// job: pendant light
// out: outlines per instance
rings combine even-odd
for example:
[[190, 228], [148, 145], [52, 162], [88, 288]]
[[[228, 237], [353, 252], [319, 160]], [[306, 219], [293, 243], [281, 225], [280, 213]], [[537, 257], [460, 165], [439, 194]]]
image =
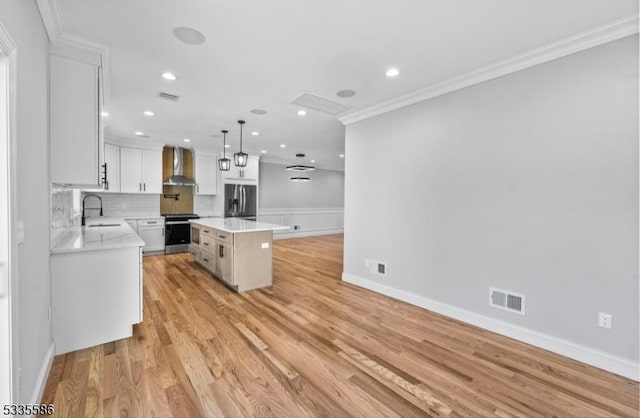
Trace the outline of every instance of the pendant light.
[[248, 158], [248, 154], [244, 153], [242, 150], [242, 128], [246, 121], [240, 120], [239, 119], [238, 123], [240, 126], [240, 150], [239, 152], [234, 154], [234, 158], [235, 166], [240, 167], [245, 167], [247, 164]]
[[229, 132], [226, 130], [222, 130], [223, 136], [224, 137], [223, 142], [224, 142], [223, 147], [223, 158], [219, 159], [218, 160], [219, 171], [229, 171], [231, 166], [231, 160], [227, 158], [226, 157], [226, 134]]

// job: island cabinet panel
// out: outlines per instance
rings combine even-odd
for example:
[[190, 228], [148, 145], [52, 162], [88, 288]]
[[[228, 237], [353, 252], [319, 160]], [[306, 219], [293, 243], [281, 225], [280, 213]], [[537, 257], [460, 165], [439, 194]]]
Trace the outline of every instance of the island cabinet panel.
[[215, 277], [237, 291], [244, 291], [272, 285], [272, 246], [273, 232], [269, 230], [233, 233], [201, 225], [193, 224], [199, 231], [192, 240], [189, 251], [194, 261], [211, 273]]

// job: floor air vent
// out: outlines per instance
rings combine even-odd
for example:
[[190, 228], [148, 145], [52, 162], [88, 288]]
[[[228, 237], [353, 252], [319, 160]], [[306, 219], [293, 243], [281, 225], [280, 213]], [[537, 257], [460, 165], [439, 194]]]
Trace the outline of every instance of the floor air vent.
[[523, 295], [495, 288], [490, 288], [490, 300], [489, 302], [490, 306], [524, 315], [525, 311], [525, 296]]

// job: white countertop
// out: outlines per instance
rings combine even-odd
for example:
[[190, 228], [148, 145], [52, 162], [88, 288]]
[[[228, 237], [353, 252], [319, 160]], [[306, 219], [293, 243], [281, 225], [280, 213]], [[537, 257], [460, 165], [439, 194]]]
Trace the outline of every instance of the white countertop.
[[194, 219], [189, 221], [192, 223], [220, 230], [231, 233], [242, 233], [268, 231], [283, 230], [289, 229], [289, 226], [247, 220], [235, 218], [202, 218], [200, 219]]
[[[51, 249], [51, 254], [105, 250], [118, 248], [137, 247], [143, 247], [145, 243], [128, 224], [123, 218], [99, 217], [97, 218], [87, 218], [87, 226], [76, 226], [65, 228], [58, 234]], [[90, 226], [99, 224], [119, 224], [116, 226]]]

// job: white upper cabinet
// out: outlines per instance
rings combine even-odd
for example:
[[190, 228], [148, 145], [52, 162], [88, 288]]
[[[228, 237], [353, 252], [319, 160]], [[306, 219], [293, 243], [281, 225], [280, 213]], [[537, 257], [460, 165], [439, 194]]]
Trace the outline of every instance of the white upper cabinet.
[[217, 192], [217, 182], [216, 178], [217, 172], [217, 161], [215, 156], [211, 155], [201, 154], [196, 152], [195, 157], [195, 182], [197, 183], [196, 190], [196, 194], [201, 195], [215, 195]]
[[105, 159], [106, 181], [104, 184], [104, 188], [105, 192], [113, 192], [117, 193], [120, 192], [120, 150], [118, 146], [113, 144], [105, 143], [104, 147], [105, 149]]
[[161, 194], [163, 190], [162, 185], [162, 151], [152, 150], [146, 150], [142, 150], [142, 176], [143, 192], [148, 193]]
[[134, 148], [120, 147], [120, 170], [121, 193], [142, 193], [142, 149]]
[[120, 147], [120, 182], [121, 186], [120, 191], [123, 193], [145, 193], [162, 194], [162, 152], [157, 150], [151, 150], [135, 148]]
[[250, 184], [257, 184], [259, 175], [259, 158], [252, 156], [248, 157], [247, 165], [244, 167], [236, 167], [234, 163], [233, 155], [229, 155], [226, 157], [231, 159], [231, 167], [229, 171], [220, 171], [221, 176], [224, 183], [235, 182]]
[[104, 156], [101, 115], [100, 66], [73, 58], [52, 53], [50, 59], [50, 166], [51, 182], [85, 188], [95, 188], [102, 187], [102, 164]]

